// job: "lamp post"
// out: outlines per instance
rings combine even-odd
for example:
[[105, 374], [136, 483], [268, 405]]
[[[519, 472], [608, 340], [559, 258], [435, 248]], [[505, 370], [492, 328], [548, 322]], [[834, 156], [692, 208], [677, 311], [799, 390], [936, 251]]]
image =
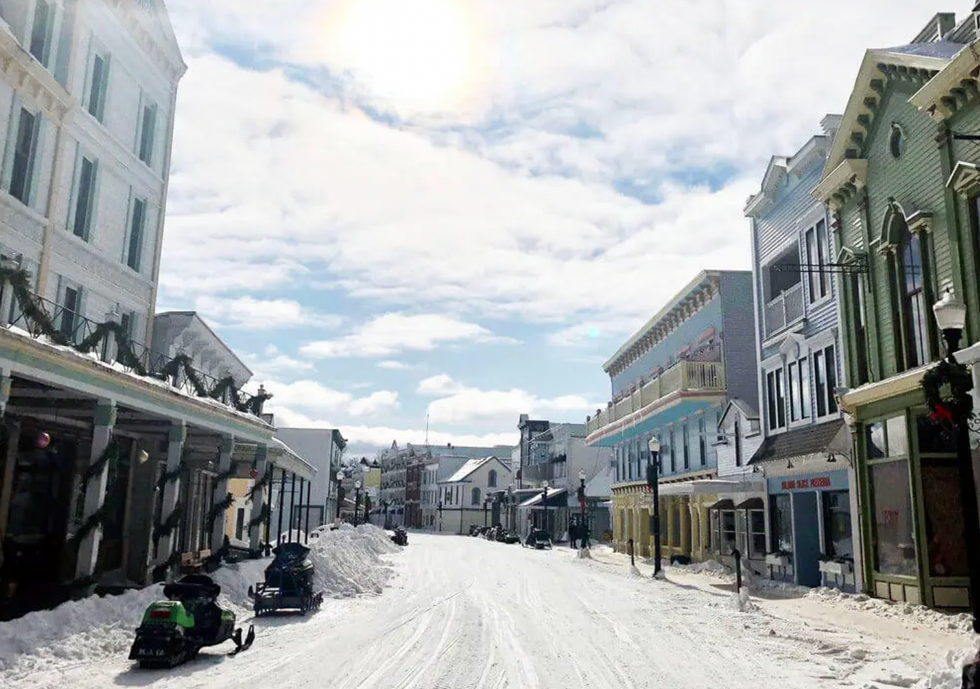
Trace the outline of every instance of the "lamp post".
[[513, 484], [509, 484], [507, 490], [507, 499], [506, 504], [508, 527], [509, 531], [515, 531], [513, 507], [514, 497], [514, 488]]
[[356, 480], [354, 484], [355, 490], [355, 502], [354, 509], [353, 526], [357, 527], [358, 519], [358, 515], [360, 503], [360, 490], [362, 485], [360, 480]]
[[337, 485], [337, 494], [336, 519], [339, 520], [341, 512], [341, 506], [345, 496], [345, 492], [342, 483], [344, 476], [343, 471], [338, 471], [335, 477]]
[[542, 528], [550, 534], [548, 527], [548, 508], [547, 504], [548, 490], [548, 481], [542, 481], [542, 504], [544, 509], [543, 514], [543, 523]]
[[952, 383], [949, 388], [954, 396], [948, 403], [948, 409], [940, 409], [947, 404], [937, 405], [933, 417], [945, 416], [951, 420], [954, 426], [964, 537], [969, 568], [969, 587], [973, 629], [975, 633], [980, 633], [980, 521], [969, 437], [969, 420], [972, 416], [972, 398], [969, 393], [972, 388], [972, 376], [968, 368], [954, 359], [966, 321], [966, 306], [958, 300], [950, 288], [933, 307], [936, 320], [942, 332], [946, 348], [946, 359], [927, 375], [935, 374], [947, 382]]
[[488, 526], [488, 514], [489, 498], [484, 498], [483, 504], [484, 518], [484, 527]]
[[661, 565], [661, 546], [659, 500], [659, 464], [660, 442], [654, 435], [648, 442], [648, 447], [650, 454], [647, 467], [647, 482], [652, 491], [653, 501], [653, 511], [650, 517], [651, 526], [654, 542], [654, 578], [658, 577], [662, 574]]
[[388, 518], [388, 514], [389, 500], [382, 500], [383, 514], [384, 524], [384, 528], [386, 529], [390, 528]]
[[580, 504], [580, 512], [581, 516], [580, 529], [581, 546], [583, 549], [588, 548], [589, 531], [587, 522], [586, 499], [586, 490], [585, 486], [586, 478], [586, 474], [584, 469], [579, 471], [579, 475], [580, 485], [578, 491], [578, 496]]
[[370, 520], [370, 512], [371, 506], [370, 495], [365, 491], [364, 500], [364, 518], [363, 523], [367, 524], [371, 523]]
[[442, 519], [443, 505], [442, 501], [440, 501], [437, 508], [439, 519], [439, 530], [441, 533], [442, 529]]

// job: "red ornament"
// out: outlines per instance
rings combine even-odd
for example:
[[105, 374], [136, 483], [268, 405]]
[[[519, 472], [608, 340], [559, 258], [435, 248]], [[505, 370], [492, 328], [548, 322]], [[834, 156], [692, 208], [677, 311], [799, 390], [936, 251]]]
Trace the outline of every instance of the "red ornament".
[[949, 409], [941, 404], [937, 404], [934, 412], [929, 416], [932, 421], [952, 422], [952, 415]]
[[51, 439], [50, 435], [46, 432], [40, 432], [37, 437], [36, 441], [38, 448], [42, 449], [46, 448], [50, 445]]
[[249, 475], [251, 479], [255, 479], [258, 477], [258, 473], [256, 469], [251, 469], [249, 473]]

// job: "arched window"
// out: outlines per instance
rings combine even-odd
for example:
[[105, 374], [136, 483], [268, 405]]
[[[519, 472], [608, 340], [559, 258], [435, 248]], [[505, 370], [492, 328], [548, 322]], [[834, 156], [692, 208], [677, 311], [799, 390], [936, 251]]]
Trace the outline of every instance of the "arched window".
[[471, 505], [480, 505], [481, 492], [478, 487], [473, 487], [471, 493]]
[[490, 470], [488, 474], [488, 487], [497, 487], [497, 474], [496, 470]]
[[928, 350], [928, 332], [927, 309], [923, 281], [922, 254], [919, 237], [908, 232], [901, 248], [901, 272], [902, 281], [899, 292], [903, 302], [902, 307], [905, 317], [905, 335], [907, 350], [907, 364], [909, 368], [925, 364], [929, 359]]

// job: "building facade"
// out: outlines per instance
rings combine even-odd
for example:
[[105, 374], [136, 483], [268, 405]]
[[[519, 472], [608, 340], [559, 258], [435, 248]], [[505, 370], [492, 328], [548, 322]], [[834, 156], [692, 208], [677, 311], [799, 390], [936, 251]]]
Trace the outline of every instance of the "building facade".
[[969, 305], [965, 337], [975, 343], [980, 332], [978, 305], [975, 193], [976, 146], [957, 139], [957, 132], [975, 132], [979, 118], [974, 91], [976, 79], [964, 65], [977, 62], [963, 47], [976, 40], [976, 13], [957, 24], [952, 14], [942, 13], [931, 17], [926, 25], [907, 45], [866, 52], [815, 195], [831, 207], [837, 260], [852, 267], [841, 279], [841, 303], [848, 388], [840, 399], [853, 435], [852, 463], [856, 470], [861, 512], [860, 542], [865, 589], [878, 597], [945, 608], [966, 607], [968, 601], [966, 560], [955, 453], [929, 415], [921, 383], [924, 374], [941, 356], [941, 337], [931, 307], [948, 288]]
[[852, 489], [852, 472], [836, 456], [850, 444], [835, 393], [842, 380], [842, 352], [839, 329], [837, 248], [827, 207], [813, 196], [842, 118], [829, 114], [822, 119], [822, 130], [791, 156], [772, 158], [758, 192], [749, 199], [744, 213], [750, 218], [757, 336], [762, 443], [753, 455], [736, 459], [753, 471], [744, 475], [762, 484], [765, 502], [744, 514], [727, 502], [717, 516], [723, 551], [727, 548], [726, 530], [733, 526], [748, 546], [754, 545], [749, 533], [768, 523], [768, 547], [764, 553], [751, 546], [747, 552], [752, 565], [778, 579], [806, 586], [837, 585], [853, 591], [858, 586], [861, 555], [856, 551], [857, 495]]
[[655, 435], [660, 441], [662, 543], [666, 555], [701, 560], [710, 552], [708, 508], [717, 501], [715, 442], [719, 417], [731, 398], [753, 398], [757, 387], [757, 364], [752, 313], [752, 276], [748, 271], [702, 271], [605, 362], [604, 369], [610, 377], [612, 400], [587, 421], [589, 447], [613, 447], [616, 476], [613, 492], [614, 546], [623, 550], [631, 538], [641, 554], [651, 553], [652, 538], [648, 523], [653, 504], [644, 478], [649, 461], [648, 440]]
[[459, 469], [446, 479], [439, 481], [438, 485], [442, 502], [442, 508], [439, 515], [441, 521], [439, 530], [459, 534], [467, 534], [471, 525], [492, 525], [500, 523], [500, 503], [493, 500], [492, 494], [497, 492], [499, 485], [509, 485], [511, 481], [511, 470], [508, 464], [494, 456], [478, 459], [469, 459]]
[[[300, 498], [295, 513], [300, 521], [299, 528], [306, 530], [306, 513], [309, 512], [309, 521], [310, 529], [335, 521], [337, 517], [337, 485], [336, 476], [342, 465], [342, 461], [347, 442], [338, 429], [294, 428], [276, 428], [276, 436], [317, 470], [309, 488], [309, 496], [305, 491]], [[274, 510], [273, 521], [277, 521], [279, 515]]]

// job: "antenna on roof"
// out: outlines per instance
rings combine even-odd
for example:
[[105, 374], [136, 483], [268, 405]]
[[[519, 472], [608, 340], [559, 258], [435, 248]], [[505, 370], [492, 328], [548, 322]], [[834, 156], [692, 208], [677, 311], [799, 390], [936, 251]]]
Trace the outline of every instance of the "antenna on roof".
[[425, 442], [427, 450], [428, 452], [429, 450], [429, 415], [427, 412], [426, 417], [426, 421]]

